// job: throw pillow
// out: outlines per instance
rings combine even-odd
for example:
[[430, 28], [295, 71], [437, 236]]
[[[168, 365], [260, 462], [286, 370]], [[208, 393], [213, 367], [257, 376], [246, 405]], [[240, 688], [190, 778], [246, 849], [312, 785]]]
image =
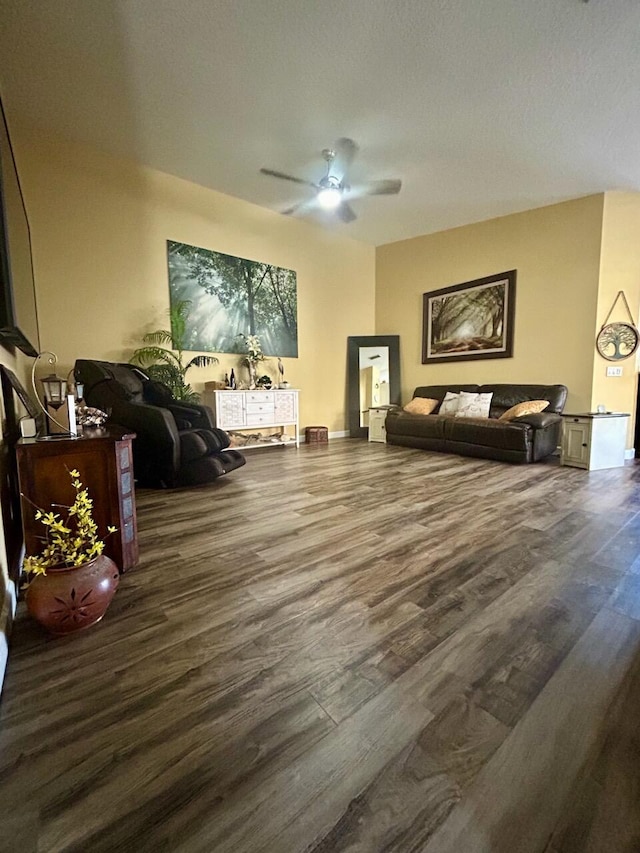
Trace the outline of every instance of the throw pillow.
[[404, 411], [413, 414], [427, 415], [432, 414], [438, 405], [439, 401], [431, 398], [415, 397], [407, 404], [403, 407]]
[[447, 392], [444, 399], [440, 406], [439, 413], [441, 415], [455, 415], [459, 405], [460, 397], [459, 393], [453, 392]]
[[459, 406], [455, 414], [456, 417], [477, 418], [488, 418], [493, 392], [481, 394], [482, 393], [461, 392]]
[[530, 401], [526, 401], [516, 404], [500, 415], [499, 420], [510, 420], [522, 416], [530, 414], [540, 413], [549, 406], [549, 402], [544, 400], [534, 400]]

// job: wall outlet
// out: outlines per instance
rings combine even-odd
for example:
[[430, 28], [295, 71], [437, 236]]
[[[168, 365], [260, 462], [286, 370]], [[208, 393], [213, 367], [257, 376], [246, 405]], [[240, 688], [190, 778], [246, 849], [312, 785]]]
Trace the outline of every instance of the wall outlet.
[[606, 373], [607, 377], [621, 377], [623, 374], [623, 368], [618, 366], [608, 366]]

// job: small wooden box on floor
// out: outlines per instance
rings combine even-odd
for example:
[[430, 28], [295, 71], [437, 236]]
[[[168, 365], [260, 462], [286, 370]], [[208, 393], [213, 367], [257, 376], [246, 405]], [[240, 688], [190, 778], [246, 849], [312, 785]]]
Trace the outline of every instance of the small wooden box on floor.
[[581, 414], [563, 414], [563, 421], [561, 456], [561, 465], [583, 468], [589, 470], [599, 470], [624, 466], [627, 429], [629, 415], [622, 413], [585, 413]]
[[313, 444], [328, 443], [328, 428], [323, 426], [310, 426], [305, 428], [305, 442], [308, 444]]
[[[97, 524], [100, 538], [105, 537], [105, 554], [113, 560], [122, 572], [138, 563], [138, 543], [132, 455], [132, 441], [135, 435], [114, 427], [106, 429], [87, 429], [79, 437], [45, 441], [23, 438], [17, 442], [17, 455], [20, 490], [28, 500], [22, 502], [23, 525], [26, 554], [36, 554], [41, 552], [43, 527], [34, 517], [35, 507], [30, 507], [28, 501], [45, 510], [55, 503], [67, 506], [73, 502], [75, 494], [69, 471], [77, 468], [83, 486], [87, 488], [93, 503], [93, 517]], [[108, 525], [117, 527], [117, 533], [106, 537]]]

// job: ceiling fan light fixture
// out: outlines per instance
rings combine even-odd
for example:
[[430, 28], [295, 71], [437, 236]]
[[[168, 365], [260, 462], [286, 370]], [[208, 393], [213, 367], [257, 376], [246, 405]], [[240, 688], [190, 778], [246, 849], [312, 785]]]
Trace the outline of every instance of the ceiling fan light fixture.
[[339, 205], [342, 198], [342, 194], [340, 189], [336, 187], [325, 187], [318, 192], [317, 199], [319, 205], [326, 210], [335, 210]]
[[[370, 195], [395, 195], [400, 192], [402, 181], [398, 179], [375, 180], [353, 187], [349, 179], [349, 168], [358, 150], [357, 144], [351, 139], [344, 137], [336, 141], [334, 148], [323, 149], [322, 154], [326, 164], [326, 172], [317, 183], [268, 168], [259, 169], [262, 174], [313, 188], [315, 195], [314, 199], [297, 203], [281, 212], [286, 216], [299, 212], [304, 213], [318, 208], [332, 213], [346, 225], [357, 219], [357, 215], [350, 204], [351, 200]], [[334, 170], [334, 163], [337, 159], [337, 174]]]

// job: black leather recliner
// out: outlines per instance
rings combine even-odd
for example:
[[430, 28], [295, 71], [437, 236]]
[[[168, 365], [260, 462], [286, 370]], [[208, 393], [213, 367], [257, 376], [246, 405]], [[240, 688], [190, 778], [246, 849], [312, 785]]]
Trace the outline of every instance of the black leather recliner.
[[237, 451], [228, 449], [230, 441], [228, 434], [214, 427], [212, 412], [208, 407], [176, 400], [167, 386], [153, 380], [140, 368], [129, 364], [80, 359], [75, 362], [74, 374], [77, 382], [84, 384], [84, 398], [88, 405], [101, 409], [109, 414], [109, 420], [135, 432], [137, 437], [133, 444], [135, 477], [139, 484], [148, 487], [171, 487], [206, 483], [245, 464], [245, 457]]

